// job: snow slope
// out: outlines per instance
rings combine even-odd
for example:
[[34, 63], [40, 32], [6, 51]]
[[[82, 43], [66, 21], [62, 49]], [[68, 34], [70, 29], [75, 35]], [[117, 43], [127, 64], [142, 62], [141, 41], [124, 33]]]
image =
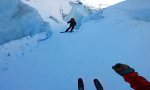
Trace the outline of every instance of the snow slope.
[[1, 0], [0, 3], [0, 21], [0, 44], [3, 44], [12, 40], [20, 39], [21, 38], [27, 36], [31, 36], [38, 33], [43, 32], [47, 32], [51, 35], [50, 27], [48, 23], [43, 21], [43, 20], [40, 16], [36, 10], [29, 6], [19, 1], [21, 0]]
[[[149, 73], [150, 69], [149, 65], [150, 53], [150, 43], [149, 41], [150, 37], [150, 33], [149, 29], [150, 27], [149, 16], [144, 14], [149, 13], [150, 5], [150, 0], [128, 0], [123, 2], [107, 8], [104, 12], [103, 15], [105, 18], [87, 22], [82, 25], [79, 30], [73, 33], [67, 33], [61, 34], [62, 28], [55, 30], [51, 38], [42, 42], [36, 42], [37, 39], [41, 38], [40, 35], [38, 37], [25, 39], [19, 41], [15, 41], [9, 44], [0, 47], [0, 59], [1, 57], [0, 66], [0, 89], [3, 90], [66, 90], [77, 90], [77, 78], [82, 77], [85, 83], [85, 90], [96, 90], [92, 81], [94, 78], [98, 78], [102, 83], [105, 90], [132, 90], [128, 84], [123, 81], [122, 77], [116, 74], [110, 67], [118, 62], [127, 64], [134, 68], [141, 75], [145, 77], [150, 81]], [[13, 44], [18, 50], [14, 53], [14, 49], [12, 48]], [[145, 13], [141, 13], [141, 10], [144, 11]], [[31, 44], [34, 40], [34, 45]], [[19, 47], [24, 45], [24, 47]], [[23, 45], [19, 44], [24, 43]]]

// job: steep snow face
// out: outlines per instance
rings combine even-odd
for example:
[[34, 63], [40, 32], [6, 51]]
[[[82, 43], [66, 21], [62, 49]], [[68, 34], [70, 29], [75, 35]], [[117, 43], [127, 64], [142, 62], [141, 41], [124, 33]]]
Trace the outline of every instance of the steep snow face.
[[37, 33], [44, 32], [49, 32], [47, 33], [51, 34], [50, 27], [48, 23], [43, 21], [43, 20], [35, 9], [32, 8], [27, 5], [24, 4], [18, 0], [0, 0], [0, 13], [1, 11], [0, 18], [0, 44], [3, 44], [12, 40], [15, 40], [29, 35], [31, 36]]

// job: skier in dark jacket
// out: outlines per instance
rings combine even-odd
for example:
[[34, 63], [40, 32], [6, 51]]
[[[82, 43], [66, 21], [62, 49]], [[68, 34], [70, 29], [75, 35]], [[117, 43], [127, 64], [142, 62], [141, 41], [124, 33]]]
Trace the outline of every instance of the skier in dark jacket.
[[132, 89], [133, 88], [135, 90], [150, 90], [150, 82], [145, 79], [145, 78], [141, 76], [140, 77], [136, 71], [135, 73], [135, 70], [127, 65], [119, 63], [117, 64], [111, 68], [114, 69], [116, 73], [117, 73], [123, 77], [125, 81], [129, 83]]
[[70, 23], [70, 26], [66, 29], [65, 33], [66, 32], [70, 31], [68, 30], [71, 29], [70, 32], [73, 32], [74, 27], [76, 26], [76, 22], [74, 18], [70, 18], [72, 19], [66, 23]]

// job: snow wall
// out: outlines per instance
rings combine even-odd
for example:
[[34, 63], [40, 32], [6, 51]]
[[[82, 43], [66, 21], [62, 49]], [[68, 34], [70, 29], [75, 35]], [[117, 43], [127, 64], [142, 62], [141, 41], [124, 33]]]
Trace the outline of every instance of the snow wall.
[[36, 34], [39, 33], [43, 32], [47, 32], [47, 34], [51, 35], [50, 27], [48, 23], [43, 21], [43, 20], [36, 10], [33, 8], [23, 3], [19, 0], [0, 0], [0, 32], [0, 45], [10, 41], [13, 40], [19, 39], [27, 36], [31, 36]]
[[97, 18], [95, 18], [95, 19], [99, 18], [102, 18], [102, 13], [101, 12], [103, 11], [99, 10], [97, 11], [85, 5], [84, 5], [81, 3], [70, 2], [70, 4], [72, 7], [72, 8], [68, 15], [65, 16], [64, 19], [67, 23], [72, 17], [75, 18], [75, 19], [77, 23], [76, 27], [74, 28], [78, 29], [80, 29], [78, 28], [82, 25], [81, 24], [90, 20], [94, 19], [94, 18], [96, 14], [97, 16], [98, 14]]
[[75, 19], [77, 23], [76, 27], [74, 28], [79, 29], [80, 25], [81, 27], [81, 22], [83, 18], [93, 13], [93, 10], [86, 6], [85, 6], [81, 3], [70, 2], [70, 4], [72, 7], [72, 8], [68, 15], [67, 14], [64, 18], [63, 17], [64, 21], [68, 22], [71, 18], [75, 18]]

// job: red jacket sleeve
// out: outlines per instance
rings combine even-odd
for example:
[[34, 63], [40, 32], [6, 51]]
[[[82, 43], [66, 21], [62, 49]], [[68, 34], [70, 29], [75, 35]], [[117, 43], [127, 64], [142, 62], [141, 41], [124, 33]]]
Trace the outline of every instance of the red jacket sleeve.
[[132, 73], [124, 74], [123, 76], [124, 80], [130, 84], [131, 88], [133, 88], [135, 90], [150, 90], [150, 82], [145, 79], [144, 77], [140, 76], [139, 76], [137, 72], [130, 72]]

